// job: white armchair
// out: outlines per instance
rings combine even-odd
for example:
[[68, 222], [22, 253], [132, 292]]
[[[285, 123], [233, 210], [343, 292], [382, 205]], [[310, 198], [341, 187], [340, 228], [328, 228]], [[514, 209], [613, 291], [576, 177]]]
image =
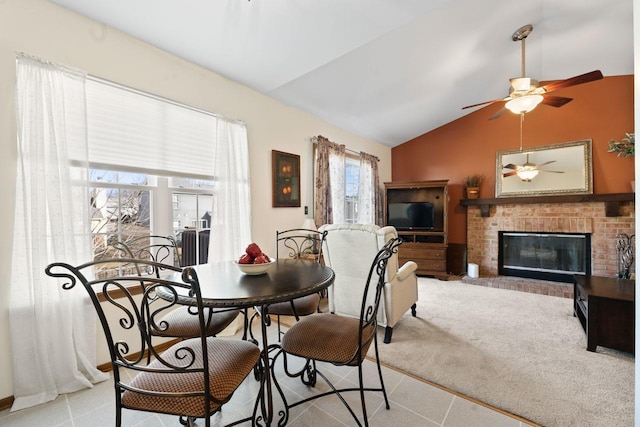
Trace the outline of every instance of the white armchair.
[[[320, 232], [328, 231], [323, 246], [323, 258], [325, 263], [335, 271], [335, 282], [328, 290], [329, 310], [333, 313], [359, 318], [362, 299], [362, 293], [373, 258], [388, 240], [397, 236], [396, 228], [389, 226], [383, 227], [367, 224], [327, 224], [319, 228]], [[380, 309], [378, 313], [378, 324], [386, 327], [384, 342], [388, 344], [391, 340], [393, 328], [406, 311], [411, 309], [412, 315], [416, 317], [416, 304], [418, 297], [416, 272], [417, 264], [410, 260], [399, 268], [397, 253], [389, 259], [386, 271], [385, 286]]]

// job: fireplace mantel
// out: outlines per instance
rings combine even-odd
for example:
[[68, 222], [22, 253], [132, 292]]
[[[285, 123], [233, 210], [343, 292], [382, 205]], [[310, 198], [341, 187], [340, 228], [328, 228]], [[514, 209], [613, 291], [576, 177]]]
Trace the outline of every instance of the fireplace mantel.
[[607, 217], [613, 217], [620, 216], [620, 202], [627, 202], [635, 200], [635, 193], [610, 193], [608, 194], [586, 194], [574, 195], [540, 196], [514, 197], [474, 199], [461, 199], [459, 203], [463, 206], [479, 206], [482, 217], [490, 217], [490, 207], [494, 205], [523, 204], [560, 203], [605, 202], [605, 213]]

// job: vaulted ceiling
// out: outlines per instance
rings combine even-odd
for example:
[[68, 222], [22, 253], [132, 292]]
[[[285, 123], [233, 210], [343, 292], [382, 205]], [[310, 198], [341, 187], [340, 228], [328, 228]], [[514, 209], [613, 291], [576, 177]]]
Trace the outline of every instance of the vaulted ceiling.
[[521, 76], [521, 44], [511, 40], [512, 34], [523, 25], [532, 23], [534, 30], [526, 41], [526, 75], [541, 81], [564, 79], [598, 69], [606, 76], [633, 74], [632, 0], [250, 0], [50, 0], [240, 83], [286, 104], [308, 112], [362, 136], [392, 147], [439, 127], [474, 110], [460, 110], [463, 106], [508, 96], [509, 78]]

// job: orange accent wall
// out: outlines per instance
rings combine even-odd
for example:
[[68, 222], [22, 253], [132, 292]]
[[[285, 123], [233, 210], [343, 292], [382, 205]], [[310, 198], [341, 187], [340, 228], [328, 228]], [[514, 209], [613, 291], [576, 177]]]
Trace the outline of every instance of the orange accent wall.
[[[458, 204], [464, 193], [463, 178], [476, 173], [485, 175], [480, 190], [480, 198], [495, 198], [495, 173], [496, 151], [520, 148], [519, 116], [506, 111], [499, 119], [488, 120], [504, 103], [497, 103], [478, 110], [392, 149], [392, 181], [449, 180], [449, 243], [466, 243], [466, 208]], [[628, 133], [634, 132], [633, 88], [633, 75], [608, 77], [598, 81], [556, 91], [554, 95], [573, 98], [573, 101], [560, 108], [541, 105], [525, 116], [523, 132], [523, 148], [592, 138], [593, 176], [593, 189], [595, 194], [626, 193], [631, 191], [630, 181], [634, 180], [634, 159], [617, 157], [614, 153], [607, 152], [608, 142], [612, 139], [621, 139]]]

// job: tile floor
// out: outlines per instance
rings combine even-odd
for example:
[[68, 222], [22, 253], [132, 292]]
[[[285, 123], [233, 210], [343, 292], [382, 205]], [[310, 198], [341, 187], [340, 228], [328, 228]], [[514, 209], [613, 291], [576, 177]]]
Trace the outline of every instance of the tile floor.
[[[501, 412], [424, 382], [390, 368], [383, 367], [383, 375], [391, 409], [385, 409], [381, 393], [367, 392], [366, 399], [370, 426], [387, 427], [393, 425], [431, 427], [521, 427], [536, 425]], [[0, 411], [0, 427], [113, 427], [115, 418], [115, 402], [112, 381], [105, 381], [90, 389], [62, 396], [51, 402], [13, 413], [8, 410]], [[357, 424], [336, 396], [327, 396], [292, 408], [287, 425], [295, 427], [304, 426], [353, 426]], [[251, 414], [259, 385], [251, 373], [220, 413], [212, 417], [212, 426], [222, 426]], [[123, 410], [123, 427], [180, 427], [177, 417], [129, 410]], [[315, 388], [304, 386], [299, 380], [286, 377], [282, 371], [281, 356], [276, 365], [277, 375], [288, 401], [292, 402], [318, 391], [326, 391], [328, 387], [320, 378]], [[322, 363], [319, 368], [337, 387], [357, 386], [357, 368], [339, 367]], [[378, 385], [375, 363], [368, 360], [364, 364], [365, 387], [368, 383], [373, 387]], [[348, 393], [347, 398], [357, 415], [362, 416], [358, 393]], [[197, 425], [203, 426], [204, 422], [200, 419]]]

